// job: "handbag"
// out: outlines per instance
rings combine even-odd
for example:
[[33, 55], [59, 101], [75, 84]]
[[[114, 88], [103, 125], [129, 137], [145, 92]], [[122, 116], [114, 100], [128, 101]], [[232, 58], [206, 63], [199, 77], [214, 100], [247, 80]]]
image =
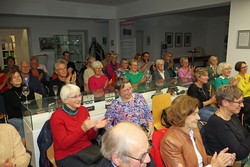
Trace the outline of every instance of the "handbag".
[[99, 160], [102, 159], [102, 155], [100, 151], [100, 148], [97, 146], [93, 144], [90, 146], [85, 148], [71, 156], [76, 157], [86, 164], [89, 165], [93, 164]]

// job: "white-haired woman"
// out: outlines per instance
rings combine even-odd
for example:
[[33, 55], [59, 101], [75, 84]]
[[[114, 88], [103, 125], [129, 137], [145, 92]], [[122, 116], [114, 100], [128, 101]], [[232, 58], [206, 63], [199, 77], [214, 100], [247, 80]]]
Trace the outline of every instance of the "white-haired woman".
[[103, 67], [102, 63], [100, 61], [96, 61], [92, 63], [91, 66], [94, 71], [94, 75], [90, 77], [88, 82], [89, 90], [94, 91], [92, 90], [97, 90], [104, 89], [108, 87], [112, 81], [112, 79], [109, 83], [108, 77], [104, 75], [102, 71]]
[[90, 116], [88, 110], [83, 106], [81, 106], [82, 96], [79, 87], [75, 85], [71, 84], [66, 84], [68, 85], [63, 86], [60, 93], [60, 97], [64, 103], [61, 108], [57, 110], [52, 114], [50, 122], [51, 126], [51, 130], [54, 144], [54, 154], [57, 166], [60, 167], [67, 166], [82, 167], [89, 166], [88, 162], [83, 161], [84, 157], [79, 156], [79, 152], [84, 152], [84, 149], [89, 148], [92, 146], [91, 140], [97, 136], [98, 132], [97, 130], [106, 126], [110, 122], [106, 119], [97, 120], [93, 120], [89, 118]]
[[231, 73], [231, 69], [232, 69], [231, 65], [225, 62], [223, 62], [219, 64], [217, 68], [217, 74], [221, 75], [217, 78], [216, 79], [213, 85], [215, 90], [217, 90], [220, 86], [225, 85], [230, 85], [228, 84], [235, 85], [238, 83], [238, 80], [233, 78], [230, 78]]

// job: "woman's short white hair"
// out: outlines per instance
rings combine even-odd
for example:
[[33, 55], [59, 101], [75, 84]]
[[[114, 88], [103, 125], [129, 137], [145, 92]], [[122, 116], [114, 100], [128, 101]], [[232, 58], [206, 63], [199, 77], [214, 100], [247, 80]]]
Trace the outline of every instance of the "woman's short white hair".
[[164, 60], [162, 59], [157, 59], [156, 61], [156, 65], [160, 64], [164, 64]]
[[220, 76], [221, 75], [223, 70], [227, 68], [232, 68], [231, 65], [225, 62], [220, 63], [217, 67], [217, 72]]
[[60, 97], [63, 102], [64, 104], [65, 102], [65, 100], [70, 97], [71, 93], [80, 92], [80, 88], [76, 85], [72, 84], [68, 84], [64, 85], [61, 89], [60, 93]]
[[92, 69], [99, 68], [103, 68], [103, 66], [101, 62], [99, 61], [94, 61], [91, 65]]

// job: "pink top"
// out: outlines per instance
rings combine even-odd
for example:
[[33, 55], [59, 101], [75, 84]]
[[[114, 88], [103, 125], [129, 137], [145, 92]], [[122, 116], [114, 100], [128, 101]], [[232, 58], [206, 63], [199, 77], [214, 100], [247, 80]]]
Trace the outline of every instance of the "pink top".
[[93, 90], [104, 89], [106, 85], [106, 84], [108, 81], [108, 77], [104, 75], [101, 75], [100, 78], [98, 78], [94, 75], [95, 76], [91, 76], [88, 81], [89, 89], [89, 90]]

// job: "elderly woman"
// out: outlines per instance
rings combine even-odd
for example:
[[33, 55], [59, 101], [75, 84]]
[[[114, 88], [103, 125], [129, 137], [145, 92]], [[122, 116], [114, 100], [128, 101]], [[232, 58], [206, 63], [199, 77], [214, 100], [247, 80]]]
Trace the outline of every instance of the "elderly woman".
[[121, 66], [116, 70], [116, 73], [117, 77], [124, 76], [127, 71], [128, 73], [128, 60], [126, 58], [122, 58], [120, 62]]
[[240, 111], [243, 106], [243, 98], [241, 90], [234, 86], [226, 85], [222, 85], [216, 92], [216, 96], [217, 102], [220, 107], [213, 116], [212, 115], [205, 127], [204, 135], [205, 139], [207, 148], [210, 152], [218, 151], [217, 152], [228, 146], [230, 152], [236, 153], [236, 160], [243, 160], [244, 162], [248, 161], [246, 166], [250, 164], [249, 158], [250, 148], [250, 134], [243, 127], [237, 115]]
[[217, 153], [214, 153], [213, 157], [207, 156], [206, 151], [203, 144], [201, 136], [197, 127], [197, 123], [200, 118], [198, 114], [198, 103], [196, 99], [186, 95], [182, 95], [173, 100], [179, 100], [173, 103], [167, 111], [167, 119], [172, 125], [168, 130], [162, 139], [160, 143], [160, 150], [164, 163], [166, 167], [201, 167], [206, 166], [219, 167], [224, 167], [233, 165], [235, 158], [235, 154], [225, 153], [229, 148], [223, 149], [217, 156]]
[[129, 61], [129, 69], [130, 69], [125, 75], [126, 79], [127, 77], [128, 79], [132, 85], [134, 89], [135, 88], [136, 88], [141, 84], [145, 83], [147, 80], [146, 76], [145, 78], [142, 72], [138, 71], [138, 64], [137, 60], [133, 59]]
[[193, 72], [195, 67], [191, 67], [189, 66], [189, 62], [188, 58], [184, 57], [183, 56], [180, 60], [181, 68], [178, 69], [178, 76], [181, 82], [185, 85], [191, 84], [192, 82], [193, 76]]
[[99, 61], [94, 61], [91, 65], [91, 66], [94, 71], [94, 75], [89, 78], [88, 85], [90, 91], [96, 91], [94, 90], [104, 89], [110, 86], [110, 82], [108, 81], [108, 77], [104, 75], [103, 74], [102, 70], [103, 66], [101, 62]]
[[216, 99], [213, 95], [213, 97], [210, 97], [210, 95], [208, 89], [205, 85], [208, 81], [208, 73], [206, 68], [199, 67], [195, 69], [194, 74], [194, 83], [189, 86], [187, 93], [190, 96], [197, 98], [199, 103], [198, 108], [199, 106], [199, 116], [200, 116], [202, 121], [206, 121], [207, 122], [208, 120], [214, 113], [217, 109], [210, 105], [216, 103]]
[[[10, 71], [8, 74], [7, 78], [7, 82], [9, 89], [4, 94], [4, 98], [6, 111], [8, 115], [9, 121], [9, 123], [13, 125], [19, 132], [24, 143], [25, 143], [25, 137], [23, 124], [23, 120], [22, 111], [21, 102], [26, 100], [26, 98], [22, 93], [22, 87], [23, 81], [21, 75], [19, 71]], [[27, 94], [27, 99], [30, 100], [34, 99], [34, 93], [30, 88], [30, 91], [28, 95]]]
[[152, 115], [150, 110], [146, 101], [141, 94], [137, 93], [133, 93], [132, 85], [131, 84], [127, 78], [123, 77], [118, 77], [115, 83], [115, 88], [118, 93], [119, 93], [119, 98], [114, 100], [113, 101], [111, 105], [108, 109], [105, 114], [105, 118], [109, 119], [110, 121], [108, 125], [104, 128], [107, 130], [113, 126], [120, 122], [125, 121], [133, 122], [143, 127], [148, 130], [148, 134], [149, 138], [151, 138], [154, 131], [154, 128]]
[[157, 59], [156, 62], [156, 69], [153, 74], [152, 76], [152, 80], [156, 83], [157, 86], [161, 86], [165, 84], [166, 83], [170, 82], [170, 77], [168, 72], [164, 70], [164, 60], [160, 59]]
[[107, 76], [109, 79], [112, 79], [113, 75], [115, 75], [115, 72], [118, 68], [120, 66], [117, 62], [117, 60], [118, 56], [115, 54], [111, 54], [110, 59], [110, 63], [106, 66], [106, 70]]
[[89, 118], [90, 116], [88, 110], [83, 106], [81, 106], [82, 96], [79, 87], [72, 84], [68, 84], [63, 86], [60, 93], [60, 96], [64, 104], [62, 107], [57, 110], [52, 114], [50, 122], [51, 126], [51, 130], [54, 144], [54, 154], [57, 166], [60, 167], [66, 166], [83, 167], [90, 165], [88, 160], [84, 160], [84, 157], [78, 154], [85, 151], [83, 150], [93, 147], [91, 140], [95, 138], [98, 133], [98, 129], [106, 126], [109, 121], [106, 119], [97, 120], [93, 120]]
[[17, 70], [20, 68], [16, 65], [15, 64], [15, 58], [13, 56], [9, 56], [8, 58], [7, 56], [6, 63], [7, 61], [7, 65], [3, 70], [3, 72], [7, 74], [9, 72], [13, 70]]
[[220, 86], [225, 85], [236, 85], [238, 82], [238, 80], [234, 78], [230, 78], [231, 73], [231, 69], [232, 69], [231, 65], [225, 62], [223, 62], [219, 64], [217, 68], [217, 73], [219, 76], [215, 81], [213, 87], [214, 85], [214, 89], [217, 90]]

